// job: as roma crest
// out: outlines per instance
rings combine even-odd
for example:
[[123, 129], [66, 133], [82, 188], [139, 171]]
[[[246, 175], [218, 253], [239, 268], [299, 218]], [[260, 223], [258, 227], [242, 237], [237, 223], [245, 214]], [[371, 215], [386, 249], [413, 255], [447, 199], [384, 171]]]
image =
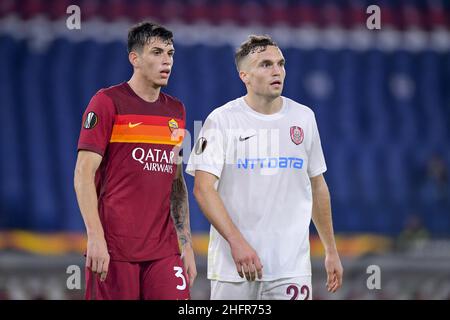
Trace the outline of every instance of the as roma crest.
[[168, 123], [169, 128], [172, 133], [177, 129], [179, 128], [178, 124], [176, 120], [172, 118]]
[[294, 143], [297, 145], [301, 144], [303, 142], [304, 136], [304, 132], [302, 128], [297, 126], [292, 126], [290, 129], [290, 135], [293, 142]]

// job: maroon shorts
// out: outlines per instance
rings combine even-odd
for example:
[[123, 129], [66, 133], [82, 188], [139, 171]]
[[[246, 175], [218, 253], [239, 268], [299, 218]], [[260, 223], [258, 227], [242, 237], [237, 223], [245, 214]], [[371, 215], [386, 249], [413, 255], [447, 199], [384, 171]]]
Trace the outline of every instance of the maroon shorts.
[[108, 273], [105, 281], [101, 282], [99, 274], [94, 274], [90, 269], [86, 268], [86, 300], [183, 300], [190, 299], [189, 283], [184, 269], [184, 265], [179, 255], [174, 255], [162, 259], [145, 262], [132, 262], [110, 261]]

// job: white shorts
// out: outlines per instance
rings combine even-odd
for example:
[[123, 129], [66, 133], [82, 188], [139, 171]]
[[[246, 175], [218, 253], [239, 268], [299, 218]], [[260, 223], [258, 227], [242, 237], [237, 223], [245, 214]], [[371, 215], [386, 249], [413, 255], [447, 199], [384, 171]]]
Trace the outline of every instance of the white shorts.
[[211, 280], [211, 300], [312, 300], [311, 276], [304, 276], [302, 277], [287, 278], [271, 281], [259, 281], [231, 282]]

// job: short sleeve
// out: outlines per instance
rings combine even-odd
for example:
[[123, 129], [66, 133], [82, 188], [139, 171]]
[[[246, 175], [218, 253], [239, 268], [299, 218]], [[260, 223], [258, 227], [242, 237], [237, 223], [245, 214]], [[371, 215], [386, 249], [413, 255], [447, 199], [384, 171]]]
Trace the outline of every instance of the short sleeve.
[[78, 144], [78, 150], [86, 150], [95, 152], [103, 156], [110, 140], [115, 118], [115, 108], [112, 99], [104, 93], [100, 91], [93, 96], [86, 109], [83, 115], [81, 129]]
[[187, 124], [186, 113], [186, 109], [183, 103], [180, 102], [181, 110], [181, 116], [182, 124], [181, 128], [182, 130], [178, 135], [178, 129], [176, 134], [175, 132], [175, 136], [172, 136], [176, 139], [179, 139], [180, 135], [182, 136], [183, 140], [181, 144], [181, 146], [177, 145], [176, 145], [174, 149], [179, 150], [177, 154], [177, 164], [180, 164], [183, 160], [184, 162], [184, 150], [188, 144], [190, 149], [190, 146], [189, 139], [184, 139], [186, 138], [186, 134], [187, 128], [186, 129]]
[[311, 178], [324, 173], [327, 169], [322, 148], [321, 143], [320, 137], [316, 121], [314, 114], [311, 121], [312, 129], [312, 139], [311, 146], [308, 155], [308, 176]]
[[182, 119], [185, 124], [186, 122], [186, 109], [184, 104], [182, 103], [181, 102], [182, 115]]
[[195, 177], [195, 171], [199, 170], [208, 172], [220, 178], [225, 161], [225, 137], [226, 139], [225, 133], [221, 127], [219, 118], [211, 114], [206, 120], [204, 125], [202, 128], [191, 152], [186, 170], [187, 173]]

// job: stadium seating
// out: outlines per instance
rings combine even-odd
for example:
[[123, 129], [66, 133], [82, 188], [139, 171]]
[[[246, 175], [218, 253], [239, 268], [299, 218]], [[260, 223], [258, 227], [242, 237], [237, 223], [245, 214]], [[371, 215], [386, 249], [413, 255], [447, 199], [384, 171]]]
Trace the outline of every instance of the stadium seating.
[[[427, 195], [425, 167], [433, 154], [438, 151], [446, 162], [447, 174], [450, 166], [450, 56], [448, 51], [395, 49], [389, 50], [373, 48], [357, 50], [347, 46], [333, 50], [320, 47], [301, 48], [294, 45], [283, 47], [287, 71], [284, 95], [310, 106], [315, 112], [329, 171], [325, 175], [331, 191], [336, 232], [370, 232], [395, 235], [402, 231], [406, 219], [412, 210], [418, 210], [427, 228], [437, 236], [450, 234], [450, 185], [445, 201], [430, 203]], [[83, 111], [93, 94], [99, 89], [127, 80], [132, 73], [127, 57], [124, 32], [123, 41], [100, 41], [94, 38], [74, 40], [59, 35], [39, 51], [28, 40], [7, 32], [0, 32], [0, 95], [1, 99], [0, 136], [2, 155], [0, 159], [0, 229], [17, 228], [44, 231], [70, 230], [81, 231], [83, 226], [73, 190], [73, 173], [76, 157], [76, 147]], [[233, 47], [229, 44], [210, 45], [206, 42], [187, 44], [182, 41], [176, 44], [175, 66], [166, 92], [180, 98], [186, 106], [188, 129], [194, 139], [194, 120], [203, 121], [213, 109], [245, 93], [233, 64]], [[211, 7], [202, 1], [190, 5], [172, 1], [160, 6], [170, 6], [183, 13], [182, 21], [187, 24], [216, 17], [215, 24], [230, 20], [237, 26], [245, 22], [233, 14], [245, 8], [252, 11], [254, 19], [269, 25], [285, 21], [295, 27], [299, 24], [293, 15], [299, 7], [305, 20], [323, 21], [316, 14], [327, 12], [329, 16], [351, 25], [347, 13], [355, 9], [352, 5], [365, 7], [366, 1], [350, 1], [348, 7], [341, 8], [341, 1], [285, 1], [279, 6], [271, 6], [269, 1], [216, 1]], [[103, 15], [104, 21], [114, 21], [128, 15], [138, 20], [144, 12], [156, 15], [155, 10], [160, 4], [154, 1], [110, 1], [116, 5], [102, 11], [95, 7], [89, 7], [88, 16]], [[450, 12], [447, 3], [436, 1], [439, 8], [430, 7], [422, 12], [423, 1], [410, 1], [408, 5], [418, 16], [417, 21], [403, 19], [398, 28], [419, 22], [423, 28], [431, 29], [434, 23], [446, 23], [446, 13]], [[0, 19], [6, 19], [16, 10], [24, 20], [47, 8], [44, 1], [25, 1], [16, 8], [2, 7]], [[209, 226], [190, 193], [191, 222], [194, 233], [206, 231]], [[261, 17], [256, 13], [270, 5], [268, 16]], [[50, 19], [57, 19], [59, 14], [46, 11]], [[162, 13], [157, 16], [162, 22], [171, 20]], [[192, 191], [193, 179], [187, 176], [188, 189]], [[400, 12], [410, 9], [393, 7]]]

